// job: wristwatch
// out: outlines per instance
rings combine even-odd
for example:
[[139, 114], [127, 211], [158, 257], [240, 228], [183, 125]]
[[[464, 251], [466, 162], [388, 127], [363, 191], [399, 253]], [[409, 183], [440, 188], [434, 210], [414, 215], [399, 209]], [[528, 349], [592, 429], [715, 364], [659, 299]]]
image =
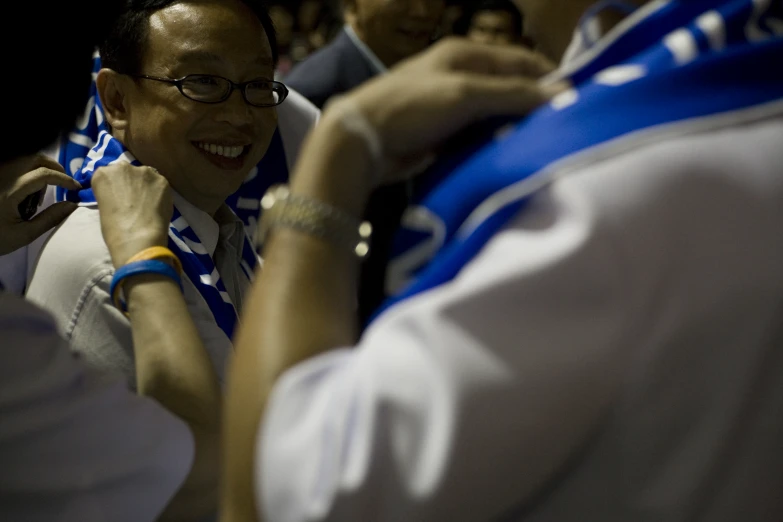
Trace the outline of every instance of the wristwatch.
[[369, 254], [372, 229], [371, 223], [359, 221], [344, 211], [318, 200], [293, 194], [287, 185], [280, 184], [270, 187], [261, 200], [261, 215], [255, 238], [256, 248], [259, 252], [272, 229], [282, 227], [294, 229], [321, 239], [337, 246], [352, 250], [357, 257], [364, 258]]

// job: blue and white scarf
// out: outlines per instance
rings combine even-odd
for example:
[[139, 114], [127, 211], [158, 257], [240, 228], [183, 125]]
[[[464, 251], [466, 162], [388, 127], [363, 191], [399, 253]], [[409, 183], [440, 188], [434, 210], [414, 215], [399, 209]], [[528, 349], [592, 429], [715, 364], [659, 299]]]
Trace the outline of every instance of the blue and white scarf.
[[562, 167], [595, 155], [604, 146], [637, 133], [768, 105], [783, 100], [783, 0], [658, 0], [641, 7], [609, 36], [595, 44], [559, 73], [573, 83], [575, 87], [498, 137], [491, 136], [459, 158], [449, 158], [431, 171], [428, 187], [403, 217], [403, 224], [395, 242], [386, 285], [391, 296], [376, 315], [405, 299], [452, 280], [486, 243], [524, 207], [534, 193], [549, 183]]
[[[227, 199], [226, 203], [242, 221], [246, 226], [248, 234], [252, 236], [255, 230], [260, 209], [260, 201], [267, 189], [273, 185], [287, 182], [289, 177], [288, 165], [279, 129], [274, 134], [265, 156], [251, 172], [238, 191]], [[98, 143], [99, 134], [104, 131], [109, 131], [98, 94], [95, 80], [101, 68], [100, 56], [96, 53], [93, 59], [93, 80], [90, 89], [89, 100], [82, 117], [71, 132], [61, 140], [58, 160], [69, 175], [76, 177], [81, 171], [86, 158], [94, 149]], [[82, 201], [74, 194], [68, 195], [65, 190], [60, 188], [57, 192], [57, 201], [69, 200], [76, 202]]]
[[[175, 253], [182, 263], [185, 276], [192, 282], [208, 305], [218, 325], [230, 340], [238, 320], [237, 311], [229, 296], [210, 255], [196, 234], [175, 206], [169, 229], [169, 248]], [[90, 185], [91, 177], [98, 168], [112, 164], [125, 162], [135, 165], [142, 165], [120, 142], [105, 130], [100, 132], [95, 146], [90, 150], [82, 167], [74, 177], [84, 186], [79, 192], [67, 191], [66, 198], [70, 201], [77, 201], [82, 205], [93, 205], [96, 201]], [[252, 281], [258, 259], [250, 240], [245, 233], [243, 246], [241, 267], [247, 278]]]
[[[57, 189], [57, 201], [71, 201], [86, 205], [95, 204], [95, 198], [90, 187], [91, 178], [97, 168], [116, 162], [127, 162], [137, 165], [141, 165], [122, 144], [110, 135], [98, 94], [95, 80], [101, 67], [100, 59], [96, 52], [93, 64], [93, 78], [88, 105], [83, 116], [69, 135], [63, 138], [59, 155], [59, 161], [70, 175], [82, 184], [83, 189], [77, 192]], [[238, 320], [237, 311], [229, 296], [212, 259], [194, 231], [175, 207], [169, 232], [169, 247], [181, 260], [185, 274], [199, 291], [212, 312], [216, 322], [230, 340]], [[227, 199], [226, 203], [245, 225], [245, 236], [242, 255], [242, 270], [252, 282], [257, 257], [248, 236], [252, 236], [256, 228], [260, 209], [260, 201], [267, 189], [274, 184], [287, 182], [289, 174], [286, 158], [280, 133], [276, 131], [265, 156], [250, 172], [240, 189]]]

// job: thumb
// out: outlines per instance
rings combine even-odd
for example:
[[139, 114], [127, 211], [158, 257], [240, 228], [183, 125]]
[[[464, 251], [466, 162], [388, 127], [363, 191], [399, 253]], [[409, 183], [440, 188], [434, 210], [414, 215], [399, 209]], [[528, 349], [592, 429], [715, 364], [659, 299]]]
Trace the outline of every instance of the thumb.
[[59, 202], [47, 208], [32, 219], [19, 227], [23, 227], [23, 232], [27, 243], [34, 241], [44, 233], [58, 225], [68, 217], [73, 212], [78, 208], [77, 204], [70, 202]]

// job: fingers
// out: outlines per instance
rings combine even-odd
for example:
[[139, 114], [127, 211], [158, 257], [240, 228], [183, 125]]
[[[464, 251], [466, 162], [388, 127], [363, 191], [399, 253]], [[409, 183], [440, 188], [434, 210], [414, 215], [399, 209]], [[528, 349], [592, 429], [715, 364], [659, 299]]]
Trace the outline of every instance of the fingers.
[[462, 97], [465, 101], [466, 114], [471, 121], [496, 116], [525, 116], [540, 106], [548, 102], [552, 97], [568, 88], [568, 84], [557, 84], [553, 86], [542, 87], [533, 79], [514, 77], [492, 77], [476, 75], [464, 75], [459, 80], [461, 84]]
[[167, 179], [154, 168], [145, 166], [135, 166], [128, 164], [120, 164], [98, 168], [92, 178], [91, 186], [99, 203], [102, 195], [114, 191], [121, 193], [155, 193], [166, 192], [170, 187]]
[[64, 173], [65, 171], [61, 164], [53, 159], [43, 154], [38, 154], [34, 161], [34, 168], [46, 168]]
[[24, 236], [25, 244], [29, 244], [47, 231], [58, 225], [63, 221], [74, 211], [79, 207], [73, 202], [61, 202], [53, 205], [47, 208], [31, 220], [17, 225]]
[[541, 54], [522, 47], [479, 44], [462, 39], [452, 38], [437, 45], [441, 47], [434, 52], [434, 59], [443, 66], [452, 70], [470, 73], [505, 76], [512, 76], [516, 75], [537, 78], [543, 77], [555, 70], [556, 65]]
[[19, 203], [27, 196], [36, 192], [44, 190], [49, 185], [55, 185], [70, 190], [78, 190], [82, 188], [78, 182], [66, 174], [61, 171], [53, 170], [48, 167], [40, 167], [21, 176], [9, 196], [14, 202]]

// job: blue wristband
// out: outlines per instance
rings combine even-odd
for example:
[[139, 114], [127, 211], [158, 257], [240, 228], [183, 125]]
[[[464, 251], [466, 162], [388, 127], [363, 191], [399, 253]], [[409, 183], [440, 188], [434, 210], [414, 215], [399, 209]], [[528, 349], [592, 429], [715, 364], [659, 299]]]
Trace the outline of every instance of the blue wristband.
[[110, 288], [110, 294], [115, 305], [119, 309], [123, 312], [127, 312], [126, 303], [119, 298], [119, 293], [125, 279], [131, 276], [147, 274], [156, 274], [168, 277], [176, 282], [179, 286], [181, 290], [183, 289], [181, 279], [176, 269], [169, 264], [165, 262], [157, 260], [145, 260], [130, 263], [123, 266], [116, 270], [113, 277]]

